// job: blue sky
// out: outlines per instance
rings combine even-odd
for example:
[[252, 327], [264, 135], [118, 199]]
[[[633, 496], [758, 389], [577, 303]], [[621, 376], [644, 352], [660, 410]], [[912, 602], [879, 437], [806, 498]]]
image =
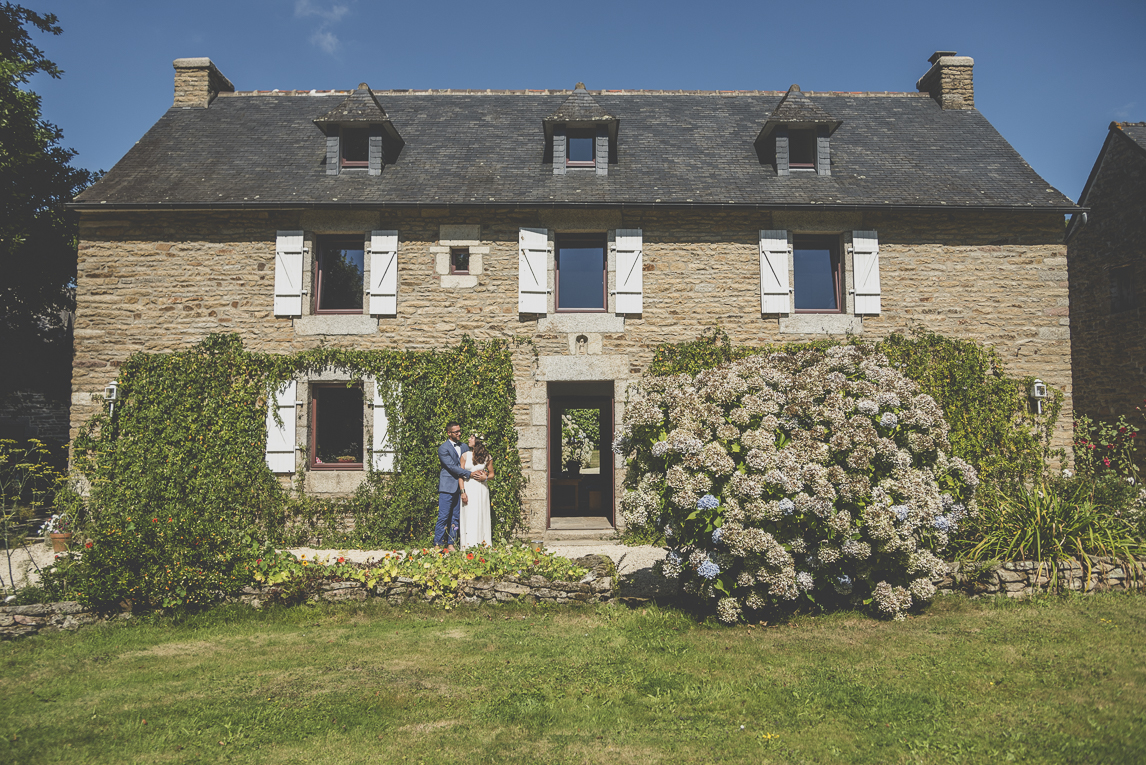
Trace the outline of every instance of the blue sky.
[[912, 91], [934, 50], [952, 50], [975, 59], [976, 106], [1047, 181], [1076, 200], [1112, 121], [1146, 121], [1146, 3], [1141, 0], [1091, 0], [1087, 3], [1017, 0], [922, 2], [743, 2], [730, 0], [552, 3], [514, 1], [393, 3], [362, 0], [201, 0], [191, 3], [114, 0], [51, 0], [22, 3], [35, 11], [56, 13], [65, 32], [57, 38], [36, 34], [37, 44], [66, 71], [61, 81], [38, 77], [32, 86], [43, 98], [44, 115], [64, 130], [65, 144], [79, 151], [76, 166], [108, 170], [172, 104], [173, 58], [209, 56], [240, 90], [352, 88], [363, 80], [375, 88], [569, 88], [581, 80], [591, 89], [784, 89], [796, 82], [806, 91]]

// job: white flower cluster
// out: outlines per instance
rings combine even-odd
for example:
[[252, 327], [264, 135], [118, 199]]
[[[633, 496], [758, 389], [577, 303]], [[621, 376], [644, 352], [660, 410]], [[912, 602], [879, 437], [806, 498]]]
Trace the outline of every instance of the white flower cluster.
[[972, 466], [948, 455], [947, 427], [939, 407], [870, 345], [843, 346], [754, 356], [691, 376], [645, 377], [632, 390], [617, 444], [628, 450], [629, 468], [621, 511], [629, 526], [659, 525], [673, 549], [660, 570], [695, 595], [718, 598], [717, 613], [726, 622], [742, 618], [743, 612], [774, 607], [806, 593], [818, 602], [842, 597], [857, 602], [871, 597], [879, 611], [894, 618], [935, 593], [930, 580], [942, 574], [942, 561], [937, 557], [962, 519], [976, 512], [973, 495], [979, 481]]

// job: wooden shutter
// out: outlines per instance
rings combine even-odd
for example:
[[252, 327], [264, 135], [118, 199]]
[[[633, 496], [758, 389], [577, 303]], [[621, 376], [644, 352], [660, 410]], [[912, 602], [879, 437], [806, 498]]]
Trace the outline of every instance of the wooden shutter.
[[617, 229], [616, 234], [616, 299], [615, 312], [621, 314], [639, 314], [643, 312], [643, 233], [641, 229]]
[[304, 237], [304, 231], [278, 231], [276, 241], [274, 313], [277, 316], [302, 316], [302, 288]]
[[881, 293], [879, 271], [879, 248], [877, 231], [853, 231], [854, 310], [855, 314], [877, 315], [881, 314]]
[[376, 380], [374, 385], [373, 408], [372, 463], [373, 470], [381, 472], [395, 472], [395, 458], [396, 452], [390, 438], [389, 425], [384, 404], [379, 392], [381, 385]]
[[547, 287], [548, 243], [548, 229], [520, 228], [519, 233], [519, 313], [543, 314], [547, 313], [547, 296], [549, 292]]
[[789, 252], [787, 230], [760, 230], [760, 270], [761, 314], [789, 314], [791, 310], [789, 271]]
[[370, 251], [370, 269], [369, 314], [374, 315], [397, 316], [398, 267], [397, 260], [398, 232], [391, 230], [376, 230], [371, 232]]
[[[275, 473], [294, 473], [296, 469], [295, 453], [296, 429], [296, 414], [295, 410], [296, 386], [295, 381], [288, 381], [277, 392], [277, 400], [268, 396], [268, 409], [266, 419], [267, 436], [266, 461], [271, 471]], [[275, 420], [276, 409], [282, 422], [280, 426]]]

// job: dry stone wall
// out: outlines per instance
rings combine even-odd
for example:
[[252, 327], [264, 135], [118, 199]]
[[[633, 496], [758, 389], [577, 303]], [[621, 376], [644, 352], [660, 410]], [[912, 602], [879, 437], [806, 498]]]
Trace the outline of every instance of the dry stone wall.
[[1023, 561], [999, 563], [981, 567], [956, 562], [949, 565], [947, 573], [934, 582], [940, 592], [949, 593], [958, 591], [974, 595], [1003, 595], [1014, 598], [1023, 598], [1051, 590], [1053, 579], [1055, 588], [1060, 591], [1090, 593], [1095, 592], [1140, 590], [1146, 587], [1146, 558], [1131, 562], [1097, 556], [1088, 563], [1073, 558], [1056, 563], [1052, 562]]
[[[619, 422], [627, 385], [647, 368], [657, 344], [691, 339], [719, 323], [736, 343], [759, 344], [815, 339], [821, 335], [784, 332], [779, 317], [760, 314], [758, 230], [849, 234], [855, 229], [879, 231], [883, 314], [855, 322], [863, 336], [877, 338], [916, 326], [992, 345], [1004, 356], [1012, 373], [1035, 375], [1068, 393], [1055, 441], [1060, 446], [1069, 440], [1071, 376], [1069, 310], [1061, 215], [1035, 212], [975, 213], [663, 211], [465, 210], [422, 209], [401, 212], [373, 211], [92, 212], [81, 220], [71, 428], [72, 436], [98, 405], [94, 400], [130, 353], [183, 350], [213, 332], [238, 332], [249, 350], [284, 354], [325, 344], [344, 347], [426, 349], [456, 343], [464, 333], [479, 339], [528, 337], [533, 347], [519, 345], [515, 362], [519, 447], [529, 482], [524, 497], [532, 532], [546, 525], [546, 406], [549, 382], [576, 380], [612, 380]], [[399, 231], [398, 317], [379, 317], [366, 334], [342, 334], [346, 325], [307, 315], [305, 321], [273, 316], [275, 231], [302, 229], [310, 236], [392, 229]], [[620, 227], [644, 230], [644, 313], [638, 316], [568, 315], [541, 317], [517, 313], [518, 227], [539, 227], [559, 232], [612, 231]], [[463, 281], [441, 274], [442, 247], [461, 231], [476, 231], [482, 273]], [[299, 407], [299, 441], [305, 440], [307, 407]], [[616, 470], [617, 496], [623, 471]]]

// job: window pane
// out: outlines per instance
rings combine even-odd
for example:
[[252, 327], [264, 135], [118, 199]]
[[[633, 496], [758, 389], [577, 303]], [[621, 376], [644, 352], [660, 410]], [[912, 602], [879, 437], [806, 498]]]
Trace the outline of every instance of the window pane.
[[594, 161], [594, 149], [595, 139], [591, 137], [568, 137], [568, 161], [577, 162], [590, 162]]
[[338, 310], [361, 309], [363, 305], [364, 267], [364, 250], [362, 245], [353, 245], [333, 243], [323, 247], [320, 259], [320, 285], [319, 310]]
[[794, 252], [794, 286], [795, 306], [796, 310], [838, 310], [837, 294], [832, 253], [830, 249], [804, 249], [796, 248]]
[[314, 391], [316, 428], [315, 435], [315, 464], [363, 463], [363, 399], [361, 389], [340, 387], [316, 387]]
[[558, 256], [558, 309], [604, 309], [604, 292], [605, 264], [603, 247], [575, 247], [561, 247]]
[[367, 162], [369, 157], [369, 139], [367, 130], [359, 129], [343, 129], [341, 139], [343, 161], [354, 162]]
[[815, 137], [811, 130], [792, 130], [789, 136], [789, 166], [813, 167], [815, 154]]
[[451, 268], [452, 272], [469, 272], [469, 267], [470, 253], [468, 248], [463, 249], [457, 249], [451, 250]]

